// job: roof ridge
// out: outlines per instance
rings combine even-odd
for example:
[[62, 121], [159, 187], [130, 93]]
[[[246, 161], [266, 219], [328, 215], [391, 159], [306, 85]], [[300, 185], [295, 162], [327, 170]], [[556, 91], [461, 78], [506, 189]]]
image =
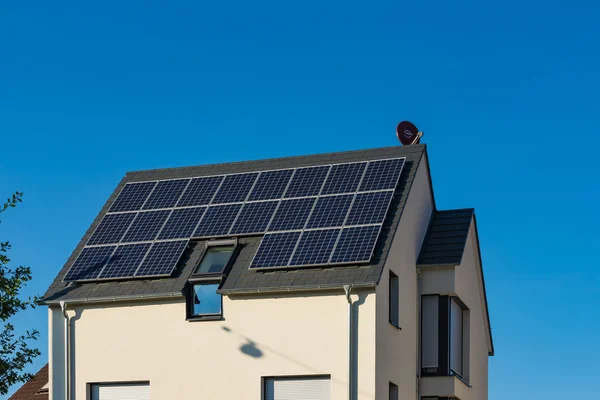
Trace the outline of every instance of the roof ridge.
[[259, 162], [270, 161], [276, 162], [281, 161], [287, 161], [297, 159], [303, 159], [311, 157], [318, 157], [320, 158], [335, 155], [352, 155], [374, 151], [378, 151], [408, 149], [415, 149], [415, 151], [422, 151], [426, 148], [426, 144], [417, 144], [419, 145], [403, 146], [390, 146], [375, 148], [351, 150], [345, 151], [322, 153], [316, 153], [303, 155], [256, 159], [252, 160], [225, 162], [210, 164], [203, 164], [175, 167], [137, 170], [127, 171], [126, 175], [141, 173], [156, 172], [175, 171], [185, 169], [203, 167], [216, 167], [225, 166], [240, 165]]

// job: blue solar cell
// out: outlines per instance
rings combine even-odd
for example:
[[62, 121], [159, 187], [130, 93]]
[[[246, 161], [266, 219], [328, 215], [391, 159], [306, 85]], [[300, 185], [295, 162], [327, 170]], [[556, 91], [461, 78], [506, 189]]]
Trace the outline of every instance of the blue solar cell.
[[143, 207], [146, 210], [151, 209], [170, 208], [174, 207], [180, 197], [191, 179], [180, 179], [176, 180], [160, 181], [150, 195]]
[[122, 242], [137, 242], [154, 240], [171, 212], [170, 210], [162, 210], [156, 211], [140, 212], [134, 221], [122, 240]]
[[263, 238], [255, 256], [251, 264], [250, 268], [254, 269], [263, 268], [286, 267], [301, 233], [299, 232], [287, 232], [285, 233], [266, 234]]
[[135, 211], [134, 213], [110, 214], [105, 215], [103, 219], [94, 232], [86, 245], [111, 244], [118, 244], [132, 222], [136, 215]]
[[300, 239], [296, 250], [289, 265], [291, 266], [297, 266], [318, 265], [327, 264], [336, 241], [341, 229], [327, 229], [325, 230], [304, 231]]
[[295, 172], [293, 177], [287, 190], [284, 197], [288, 198], [310, 196], [318, 195], [329, 170], [331, 166], [320, 166], [318, 167], [298, 168]]
[[99, 274], [104, 266], [108, 261], [116, 246], [103, 246], [99, 247], [88, 247], [84, 248], [66, 275], [63, 281], [71, 281], [90, 280], [97, 279]]
[[152, 246], [146, 257], [135, 274], [136, 277], [166, 276], [171, 275], [188, 243], [188, 240], [178, 240], [180, 241], [155, 242]]
[[371, 161], [368, 166], [361, 184], [359, 191], [382, 190], [387, 189], [395, 189], [402, 171], [405, 159], [387, 159], [389, 160]]
[[104, 268], [99, 277], [100, 279], [113, 278], [125, 278], [132, 277], [146, 254], [152, 243], [142, 243], [144, 244], [123, 245], [119, 246], [112, 256], [107, 264]]
[[140, 183], [132, 183], [126, 184], [117, 198], [110, 208], [109, 212], [133, 211], [138, 210], [142, 207], [157, 182], [144, 182]]
[[343, 224], [353, 199], [354, 195], [343, 195], [339, 196], [319, 197], [306, 227], [307, 229], [329, 227], [341, 227]]
[[257, 173], [250, 173], [246, 174], [241, 174], [227, 175], [211, 204], [216, 204], [240, 202], [246, 200], [247, 197], [255, 181], [259, 174]]
[[249, 201], [260, 200], [278, 199], [282, 197], [285, 189], [292, 175], [293, 171], [291, 168], [286, 170], [268, 171], [261, 173], [248, 199]]
[[208, 205], [215, 194], [219, 186], [223, 180], [225, 176], [209, 176], [207, 177], [193, 178], [177, 204], [178, 207]]
[[159, 235], [158, 240], [168, 239], [187, 238], [191, 237], [198, 223], [202, 217], [207, 207], [193, 207], [195, 208], [176, 209], [172, 212]]
[[231, 230], [230, 234], [238, 234], [261, 233], [266, 231], [268, 225], [278, 204], [278, 201], [267, 201], [265, 202], [245, 203], [240, 213]]
[[388, 210], [391, 199], [393, 195], [393, 191], [389, 190], [390, 191], [377, 192], [361, 193], [357, 195], [345, 224], [346, 226], [353, 225], [380, 224], [383, 223]]
[[352, 193], [356, 192], [361, 179], [367, 164], [365, 161], [361, 163], [354, 163], [333, 165], [321, 192], [321, 194], [331, 194]]
[[273, 231], [292, 230], [301, 229], [305, 226], [308, 217], [317, 198], [301, 198], [299, 199], [283, 200], [276, 212], [274, 217], [269, 226], [268, 230]]
[[195, 237], [206, 237], [227, 235], [236, 217], [242, 206], [242, 204], [230, 204], [226, 205], [209, 206], [204, 216], [193, 235]]
[[340, 238], [331, 258], [331, 263], [367, 262], [370, 261], [379, 233], [381, 229], [381, 225], [370, 226], [343, 228]]

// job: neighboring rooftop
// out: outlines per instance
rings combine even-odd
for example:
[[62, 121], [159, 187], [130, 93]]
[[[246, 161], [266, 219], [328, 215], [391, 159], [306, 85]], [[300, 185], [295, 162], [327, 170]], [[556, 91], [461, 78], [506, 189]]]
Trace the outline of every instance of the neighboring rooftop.
[[160, 180], [280, 169], [313, 166], [398, 157], [406, 157], [406, 162], [371, 262], [367, 265], [358, 265], [312, 268], [301, 268], [273, 271], [254, 271], [247, 269], [263, 235], [240, 238], [241, 250], [221, 290], [224, 293], [237, 293], [289, 289], [313, 289], [337, 287], [347, 283], [358, 285], [375, 285], [379, 280], [388, 251], [418, 168], [426, 149], [426, 145], [413, 145], [295, 157], [167, 169], [140, 171], [127, 173], [108, 200], [44, 296], [46, 302], [52, 303], [62, 300], [97, 300], [117, 298], [136, 298], [166, 296], [181, 296], [187, 279], [197, 262], [203, 248], [203, 241], [191, 241], [174, 274], [169, 278], [77, 283], [63, 282], [63, 278], [91, 235], [126, 183], [153, 180]]
[[49, 397], [48, 382], [49, 384], [48, 370], [49, 366], [47, 364], [39, 370], [30, 381], [27, 382], [11, 396], [8, 400], [47, 400]]

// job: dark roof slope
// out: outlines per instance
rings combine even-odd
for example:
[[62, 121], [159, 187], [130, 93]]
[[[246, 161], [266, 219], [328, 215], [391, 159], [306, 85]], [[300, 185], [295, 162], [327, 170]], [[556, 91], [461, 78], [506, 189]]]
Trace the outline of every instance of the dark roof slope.
[[49, 393], [47, 389], [41, 389], [49, 382], [48, 371], [49, 365], [47, 364], [39, 370], [30, 381], [27, 382], [11, 396], [8, 400], [47, 400], [49, 397]]
[[461, 262], [469, 230], [474, 213], [474, 209], [459, 209], [453, 210], [435, 211], [419, 258], [418, 265], [457, 265]]
[[295, 157], [157, 170], [140, 171], [127, 173], [108, 200], [82, 239], [45, 294], [45, 301], [52, 303], [62, 300], [95, 300], [119, 298], [137, 298], [167, 296], [180, 296], [197, 258], [201, 256], [202, 242], [192, 243], [184, 255], [174, 275], [163, 279], [81, 283], [67, 283], [62, 281], [65, 275], [91, 235], [126, 183], [131, 182], [180, 178], [310, 166], [399, 157], [406, 157], [406, 162], [373, 258], [369, 266], [355, 266], [262, 272], [248, 270], [249, 264], [260, 242], [260, 236], [242, 238], [240, 242], [241, 250], [221, 290], [226, 293], [276, 290], [290, 288], [305, 289], [330, 287], [348, 283], [373, 285], [378, 282], [387, 254], [420, 162], [426, 149], [426, 145], [398, 146], [385, 148]]

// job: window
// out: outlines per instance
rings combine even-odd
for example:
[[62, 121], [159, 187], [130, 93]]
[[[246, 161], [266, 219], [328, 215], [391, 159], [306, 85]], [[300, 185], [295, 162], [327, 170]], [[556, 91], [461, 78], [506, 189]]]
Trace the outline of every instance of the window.
[[216, 241], [208, 244], [198, 265], [189, 279], [188, 306], [187, 316], [190, 320], [213, 319], [220, 319], [222, 315], [222, 296], [217, 292], [230, 264], [236, 247], [235, 242], [231, 241]]
[[283, 377], [263, 378], [263, 400], [289, 400], [294, 399], [331, 400], [331, 384], [329, 376], [309, 376], [307, 377]]
[[398, 386], [391, 382], [389, 382], [389, 400], [398, 400]]
[[390, 269], [389, 274], [389, 322], [396, 327], [399, 327], [399, 283], [398, 278]]
[[91, 400], [150, 400], [150, 387], [148, 383], [119, 383], [117, 384], [93, 384], [89, 386]]
[[421, 360], [422, 376], [456, 375], [465, 381], [468, 374], [468, 310], [458, 298], [446, 296], [428, 295], [422, 297], [421, 326]]

